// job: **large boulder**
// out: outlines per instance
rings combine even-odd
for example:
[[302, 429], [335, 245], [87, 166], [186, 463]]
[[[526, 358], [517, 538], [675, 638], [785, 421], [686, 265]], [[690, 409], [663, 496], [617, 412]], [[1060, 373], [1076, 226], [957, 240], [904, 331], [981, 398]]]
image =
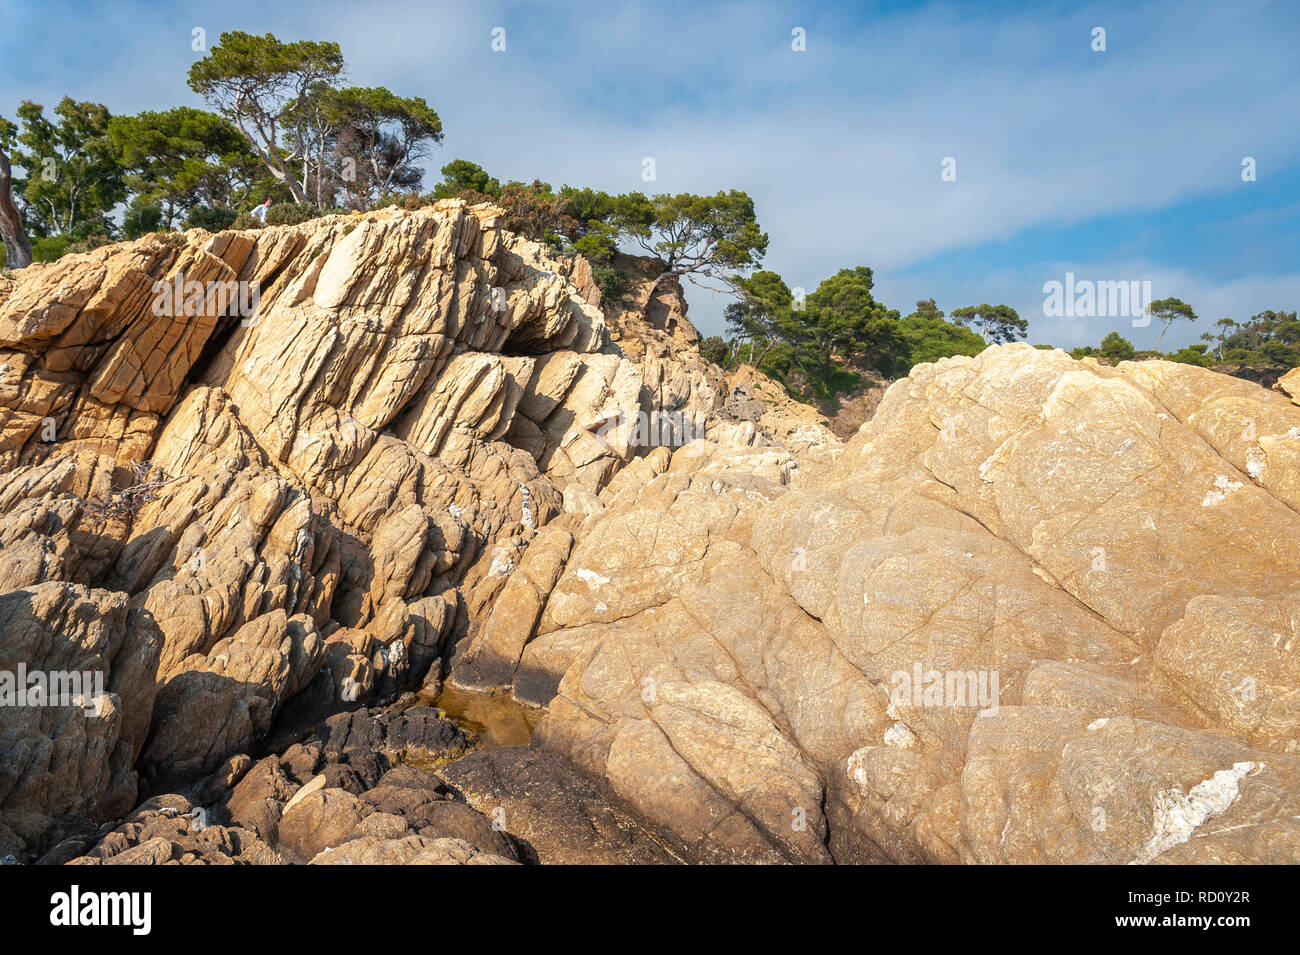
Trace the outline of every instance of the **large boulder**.
[[896, 385], [828, 473], [778, 493], [735, 485], [736, 464], [674, 483], [685, 452], [674, 453], [670, 467], [589, 521], [521, 656], [516, 688], [549, 704], [534, 744], [574, 761], [649, 824], [671, 834], [686, 859], [935, 862], [1300, 861], [1300, 753], [1294, 653], [1300, 640], [1300, 523], [1295, 496], [1300, 410], [1280, 395], [1200, 369], [1163, 362], [1125, 363], [1114, 369], [1019, 344], [919, 367]]

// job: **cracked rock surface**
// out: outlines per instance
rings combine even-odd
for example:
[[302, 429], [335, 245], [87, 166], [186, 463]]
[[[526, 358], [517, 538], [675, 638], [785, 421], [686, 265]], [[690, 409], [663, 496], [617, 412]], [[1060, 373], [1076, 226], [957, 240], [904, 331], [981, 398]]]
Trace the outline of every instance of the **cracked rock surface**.
[[[1019, 344], [920, 366], [888, 389], [871, 419], [847, 442], [750, 370], [731, 376], [701, 359], [676, 283], [639, 281], [621, 303], [603, 303], [583, 259], [559, 259], [502, 229], [500, 210], [451, 200], [414, 212], [387, 210], [255, 231], [155, 236], [30, 268], [0, 282], [0, 670], [99, 672], [94, 707], [0, 706], [0, 854], [43, 863], [489, 864], [551, 862], [1300, 862], [1300, 389], [1293, 372], [1271, 390], [1195, 367], [1150, 360], [1110, 367]], [[488, 748], [430, 704], [444, 684], [544, 710], [528, 745]], [[259, 310], [251, 317], [206, 300], [190, 312], [158, 315], [155, 283], [258, 283]]]

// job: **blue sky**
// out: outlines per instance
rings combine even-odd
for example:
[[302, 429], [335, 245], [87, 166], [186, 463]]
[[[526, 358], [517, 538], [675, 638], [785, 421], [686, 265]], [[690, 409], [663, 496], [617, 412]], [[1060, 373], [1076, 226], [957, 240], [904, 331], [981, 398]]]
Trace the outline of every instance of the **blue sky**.
[[[1068, 346], [1094, 342], [1115, 327], [1140, 346], [1153, 344], [1157, 328], [1132, 328], [1128, 318], [1044, 318], [1042, 283], [1074, 275], [1095, 281], [1150, 280], [1154, 297], [1179, 296], [1193, 305], [1202, 320], [1168, 335], [1165, 345], [1192, 342], [1218, 318], [1300, 305], [1300, 2], [949, 3], [509, 3], [377, 2], [70, 3], [0, 0], [0, 116], [28, 97], [51, 107], [65, 94], [106, 103], [115, 113], [201, 103], [185, 85], [194, 27], [204, 28], [210, 45], [228, 29], [340, 42], [353, 82], [425, 97], [443, 118], [447, 139], [428, 161], [427, 186], [450, 158], [472, 158], [500, 178], [665, 192], [745, 189], [772, 239], [765, 265], [808, 291], [839, 268], [866, 265], [875, 269], [878, 299], [907, 313], [918, 298], [935, 297], [941, 308], [1005, 301], [1030, 320], [1030, 340]], [[692, 319], [705, 333], [720, 331], [721, 298], [688, 288]], [[1253, 156], [1258, 180], [1242, 182], [1241, 162]], [[655, 158], [656, 182], [641, 180], [643, 157]], [[941, 181], [943, 158], [956, 159], [956, 181]], [[506, 51], [491, 50], [492, 29], [506, 30]], [[1092, 50], [1094, 27], [1106, 29], [1106, 52]], [[806, 50], [790, 48], [796, 26], [806, 33]]]

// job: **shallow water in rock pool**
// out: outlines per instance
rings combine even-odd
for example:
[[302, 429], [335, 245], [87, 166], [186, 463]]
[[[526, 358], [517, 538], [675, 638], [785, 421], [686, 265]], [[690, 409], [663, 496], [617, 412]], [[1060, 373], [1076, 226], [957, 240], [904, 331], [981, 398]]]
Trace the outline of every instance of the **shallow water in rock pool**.
[[522, 706], [508, 694], [488, 694], [463, 690], [446, 684], [438, 695], [420, 694], [411, 704], [432, 706], [442, 710], [448, 718], [472, 735], [476, 748], [528, 745], [535, 724], [545, 715], [545, 710]]

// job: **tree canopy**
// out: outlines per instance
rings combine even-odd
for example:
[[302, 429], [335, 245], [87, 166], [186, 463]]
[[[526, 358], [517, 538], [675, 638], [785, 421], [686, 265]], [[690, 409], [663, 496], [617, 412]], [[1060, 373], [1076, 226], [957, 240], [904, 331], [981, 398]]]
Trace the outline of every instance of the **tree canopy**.
[[54, 120], [46, 117], [42, 105], [23, 100], [16, 113], [22, 122], [22, 131], [15, 136], [18, 147], [12, 152], [12, 161], [27, 170], [26, 178], [13, 184], [26, 205], [26, 226], [39, 238], [69, 233], [83, 236], [94, 230], [109, 235], [113, 224], [107, 218], [113, 207], [127, 196], [127, 189], [108, 134], [111, 115], [104, 105], [77, 101], [65, 96], [54, 110]]
[[907, 344], [906, 364], [910, 367], [920, 363], [936, 361], [941, 358], [959, 355], [973, 356], [979, 354], [987, 345], [983, 339], [966, 327], [945, 321], [944, 313], [938, 309], [933, 299], [917, 301], [915, 311], [899, 321], [900, 329]]
[[108, 124], [108, 135], [124, 173], [124, 181], [141, 205], [159, 205], [161, 222], [170, 227], [198, 204], [213, 208], [227, 208], [251, 187], [263, 170], [243, 136], [221, 116], [189, 107], [178, 107], [171, 110], [113, 117]]
[[1195, 321], [1196, 316], [1191, 306], [1179, 299], [1171, 297], [1151, 302], [1147, 309], [1161, 323], [1162, 327], [1155, 346], [1157, 350], [1164, 336], [1175, 322], [1180, 320]]
[[871, 367], [890, 373], [896, 366], [905, 350], [903, 335], [898, 325], [899, 312], [888, 309], [873, 298], [874, 275], [870, 268], [860, 266], [850, 269], [843, 269], [824, 281], [808, 297], [801, 324], [815, 351], [822, 356], [823, 371], [827, 371], [837, 356], [858, 355]]
[[1025, 339], [1029, 323], [1020, 317], [1015, 309], [1004, 304], [996, 305], [981, 304], [977, 306], [969, 306], [952, 310], [951, 317], [960, 324], [970, 324], [976, 327], [986, 342], [993, 344], [1000, 344]]
[[441, 120], [422, 98], [401, 98], [385, 88], [336, 88], [323, 81], [316, 82], [301, 103], [288, 106], [281, 117], [286, 142], [292, 147], [313, 203], [322, 207], [340, 193], [346, 206], [364, 209], [397, 191], [410, 191], [422, 183], [424, 171], [417, 163], [443, 136]]
[[455, 159], [441, 168], [443, 179], [434, 189], [432, 195], [438, 199], [458, 197], [462, 193], [467, 191], [499, 198], [501, 191], [500, 183], [477, 164], [465, 159]]
[[663, 261], [665, 266], [660, 278], [689, 278], [698, 282], [706, 278], [728, 281], [734, 273], [758, 266], [767, 249], [769, 238], [759, 228], [752, 199], [744, 192], [732, 190], [709, 196], [688, 194], [645, 196], [639, 193], [629, 193], [614, 198], [612, 217], [614, 226], [636, 246]]
[[[761, 367], [764, 359], [782, 336], [783, 320], [787, 320], [793, 304], [793, 293], [777, 273], [764, 270], [755, 273], [747, 279], [737, 279], [736, 286], [740, 294], [739, 301], [729, 303], [723, 311], [727, 329], [734, 337], [733, 355], [738, 353], [745, 341], [750, 344], [749, 363], [755, 367]], [[754, 358], [754, 346], [760, 341], [764, 343], [758, 357]]]
[[[339, 44], [326, 41], [281, 42], [272, 34], [258, 36], [238, 31], [224, 32], [207, 56], [191, 65], [188, 78], [189, 86], [239, 130], [274, 177], [288, 188], [297, 202], [307, 201], [306, 173], [295, 173], [294, 160], [310, 140], [308, 98], [343, 72], [344, 62]], [[298, 150], [286, 153], [279, 143], [282, 124]]]
[[1118, 331], [1111, 331], [1102, 340], [1098, 351], [1113, 364], [1117, 364], [1121, 361], [1132, 359], [1135, 355], [1135, 349], [1131, 342], [1119, 335]]

